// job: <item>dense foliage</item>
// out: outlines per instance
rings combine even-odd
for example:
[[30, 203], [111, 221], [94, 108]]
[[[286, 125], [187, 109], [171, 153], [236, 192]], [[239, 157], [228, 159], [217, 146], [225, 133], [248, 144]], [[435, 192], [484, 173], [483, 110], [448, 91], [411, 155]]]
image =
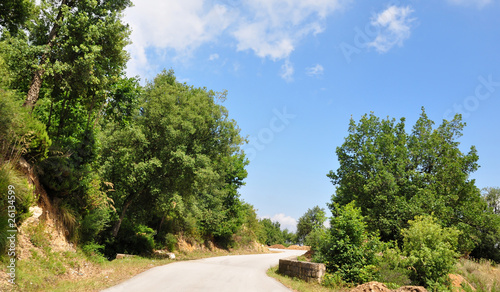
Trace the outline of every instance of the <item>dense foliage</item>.
[[448, 274], [453, 271], [458, 255], [456, 251], [458, 244], [458, 237], [460, 232], [455, 228], [442, 228], [435, 218], [428, 216], [417, 216], [414, 220], [410, 220], [408, 229], [403, 229], [403, 253], [406, 257], [408, 264], [413, 269], [409, 269], [410, 277], [415, 283], [429, 287], [435, 287], [438, 291], [441, 285], [449, 284]]
[[397, 240], [401, 242], [402, 236], [401, 230], [408, 227], [408, 221], [419, 215], [434, 214], [444, 227], [456, 226], [461, 232], [459, 249], [461, 253], [490, 258], [496, 258], [499, 254], [488, 248], [494, 241], [500, 239], [498, 229], [500, 225], [497, 216], [493, 216], [470, 175], [478, 168], [478, 157], [476, 149], [472, 146], [467, 154], [461, 152], [457, 139], [461, 137], [465, 125], [458, 114], [452, 121], [445, 121], [433, 130], [433, 123], [422, 109], [422, 114], [413, 127], [411, 133], [407, 133], [404, 117], [398, 123], [393, 119], [381, 119], [372, 114], [363, 116], [358, 124], [352, 118], [349, 125], [349, 134], [342, 145], [337, 150], [340, 166], [336, 171], [331, 171], [328, 175], [337, 189], [332, 201], [342, 206], [354, 201], [366, 218], [369, 230], [378, 230], [383, 241]]
[[[5, 1], [0, 4], [0, 136], [2, 177], [15, 177], [7, 173], [7, 164], [14, 168], [21, 157], [26, 158], [34, 167], [71, 239], [89, 253], [100, 252], [112, 257], [116, 252], [147, 254], [155, 248], [174, 248], [179, 236], [201, 243], [210, 241], [225, 247], [256, 241], [260, 228], [254, 208], [241, 200], [238, 191], [247, 175], [245, 168], [248, 162], [240, 148], [244, 141], [234, 120], [230, 119], [227, 109], [222, 105], [228, 94], [178, 83], [172, 70], [161, 73], [151, 82], [141, 87], [137, 78], [125, 78], [124, 71], [128, 56], [124, 48], [129, 42], [129, 27], [121, 21], [123, 10], [132, 3], [127, 0], [101, 1], [42, 0], [38, 5], [33, 1]], [[19, 208], [30, 205], [33, 201], [19, 202]], [[2, 186], [9, 181], [2, 178]]]
[[326, 214], [324, 209], [319, 207], [320, 206], [316, 206], [311, 209], [308, 209], [305, 214], [298, 219], [297, 226], [297, 237], [299, 242], [306, 243], [306, 239], [309, 234], [314, 231], [324, 228], [324, 224], [326, 220]]
[[344, 281], [356, 283], [363, 283], [372, 279], [375, 268], [375, 255], [378, 239], [369, 234], [366, 229], [366, 224], [359, 208], [355, 207], [354, 201], [344, 206], [335, 206], [332, 211], [334, 212], [330, 222], [331, 226], [329, 230], [319, 242], [318, 246], [314, 247], [316, 252], [315, 257], [315, 261], [324, 262], [329, 272], [338, 274]]
[[335, 171], [330, 171], [328, 176], [336, 187], [336, 191], [329, 206], [332, 212], [331, 227], [327, 232], [314, 234], [312, 245], [316, 253], [315, 260], [326, 263], [330, 275], [325, 278], [328, 284], [341, 281], [359, 283], [374, 279], [396, 286], [407, 284], [424, 285], [434, 291], [449, 291], [449, 274], [454, 269], [458, 255], [471, 256], [499, 261], [500, 219], [498, 212], [498, 188], [487, 188], [481, 193], [470, 176], [478, 167], [478, 156], [473, 145], [467, 154], [462, 153], [457, 142], [465, 125], [458, 114], [452, 121], [444, 121], [439, 127], [433, 128], [433, 123], [422, 108], [422, 114], [413, 127], [411, 133], [407, 133], [404, 117], [398, 123], [393, 119], [381, 119], [372, 114], [363, 116], [358, 124], [352, 118], [349, 125], [349, 134], [337, 151], [340, 167]]

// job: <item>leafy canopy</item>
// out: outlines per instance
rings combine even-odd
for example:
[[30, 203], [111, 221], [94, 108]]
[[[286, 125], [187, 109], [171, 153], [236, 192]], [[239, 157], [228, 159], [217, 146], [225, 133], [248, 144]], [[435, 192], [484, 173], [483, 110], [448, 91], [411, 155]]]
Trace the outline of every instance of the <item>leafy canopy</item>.
[[298, 219], [297, 228], [297, 237], [300, 242], [304, 242], [306, 237], [313, 231], [315, 230], [324, 228], [323, 224], [326, 220], [326, 214], [324, 209], [319, 207], [320, 206], [316, 206], [311, 209], [308, 209], [305, 214]]
[[336, 149], [340, 165], [336, 171], [332, 171], [327, 175], [336, 187], [336, 194], [332, 196], [331, 208], [335, 209], [337, 205], [345, 206], [354, 200], [366, 218], [369, 229], [380, 231], [381, 238], [386, 241], [401, 240], [401, 230], [408, 227], [408, 221], [418, 215], [434, 214], [444, 226], [456, 226], [462, 231], [460, 252], [469, 253], [482, 244], [489, 244], [484, 239], [485, 229], [491, 234], [496, 234], [497, 227], [490, 225], [494, 222], [485, 218], [489, 216], [485, 202], [481, 198], [479, 191], [470, 175], [478, 169], [478, 154], [473, 145], [467, 154], [461, 151], [457, 139], [461, 137], [464, 125], [459, 114], [451, 121], [444, 120], [440, 126], [433, 128], [433, 123], [422, 108], [422, 112], [410, 134], [406, 132], [405, 118], [401, 118], [398, 123], [393, 119], [381, 119], [372, 114], [363, 116], [358, 123], [351, 119], [348, 130], [349, 134], [342, 145]]

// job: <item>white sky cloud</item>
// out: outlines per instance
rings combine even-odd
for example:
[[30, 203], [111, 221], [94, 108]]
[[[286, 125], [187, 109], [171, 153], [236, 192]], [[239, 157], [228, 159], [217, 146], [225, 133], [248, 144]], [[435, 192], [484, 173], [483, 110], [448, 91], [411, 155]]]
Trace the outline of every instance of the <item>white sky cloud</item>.
[[409, 6], [403, 7], [398, 7], [393, 5], [373, 17], [370, 23], [379, 30], [379, 31], [375, 39], [370, 43], [368, 45], [375, 48], [379, 53], [384, 53], [390, 50], [394, 45], [402, 46], [404, 41], [410, 37], [411, 31], [411, 25], [415, 18], [410, 18], [410, 14], [414, 12]]
[[279, 222], [282, 230], [287, 229], [292, 232], [296, 232], [296, 229], [297, 221], [294, 217], [288, 216], [283, 213], [278, 213], [271, 217], [269, 216], [264, 216], [261, 218], [267, 218], [271, 219], [272, 222]]
[[128, 75], [136, 75], [145, 71], [151, 71], [156, 69], [149, 59], [153, 53], [157, 55], [174, 59], [188, 57], [199, 47], [208, 43], [214, 43], [223, 38], [227, 38], [233, 42], [237, 51], [252, 51], [260, 58], [268, 58], [274, 61], [281, 60], [288, 58], [298, 44], [305, 36], [322, 32], [325, 28], [324, 19], [333, 12], [343, 7], [344, 3], [352, 0], [248, 0], [240, 2], [236, 6], [234, 1], [195, 0], [151, 0], [149, 1], [134, 1], [134, 7], [128, 8], [125, 12], [124, 21], [130, 24], [132, 31], [131, 39], [133, 43], [127, 48], [131, 55], [131, 60], [128, 65]]
[[281, 71], [280, 75], [282, 79], [283, 79], [287, 82], [289, 82], [293, 81], [294, 68], [292, 63], [287, 59], [281, 67]]
[[447, 0], [449, 3], [457, 5], [466, 6], [475, 6], [479, 8], [480, 9], [489, 4], [493, 2], [492, 0]]
[[170, 49], [175, 51], [175, 57], [189, 55], [193, 50], [206, 43], [215, 41], [228, 26], [234, 21], [236, 14], [225, 6], [216, 4], [208, 7], [203, 0], [173, 0], [169, 1], [155, 0], [148, 1], [134, 1], [134, 6], [125, 11], [124, 21], [130, 25], [132, 30], [131, 39], [133, 43], [128, 48], [131, 55], [131, 60], [128, 65], [128, 75], [134, 75], [152, 66], [148, 61], [147, 50], [152, 49], [159, 52]]
[[216, 54], [212, 54], [209, 56], [209, 60], [211, 61], [215, 60], [219, 58], [219, 55], [215, 53]]
[[306, 73], [307, 75], [312, 77], [316, 77], [323, 74], [324, 70], [323, 66], [319, 64], [316, 65], [312, 67], [306, 68]]
[[336, 0], [248, 0], [247, 5], [249, 13], [242, 21], [237, 24], [237, 28], [233, 35], [238, 42], [237, 47], [238, 51], [250, 50], [254, 51], [256, 55], [263, 58], [268, 57], [273, 60], [282, 59], [289, 57], [298, 42], [306, 35], [321, 33], [324, 29], [324, 24], [321, 22], [330, 14], [343, 6], [341, 2], [347, 2]]

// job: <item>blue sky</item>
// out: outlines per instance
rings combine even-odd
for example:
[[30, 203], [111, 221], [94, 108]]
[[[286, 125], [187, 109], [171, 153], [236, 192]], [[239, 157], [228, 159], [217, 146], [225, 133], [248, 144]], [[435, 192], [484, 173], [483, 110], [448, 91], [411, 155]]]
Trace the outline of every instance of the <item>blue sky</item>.
[[126, 11], [125, 20], [132, 27], [131, 44], [127, 49], [131, 55], [127, 71], [128, 76], [140, 76], [141, 80], [150, 80], [163, 69], [174, 69], [179, 80], [198, 87], [205, 87], [217, 91], [228, 90], [228, 98], [224, 105], [250, 142], [244, 148], [251, 161], [245, 186], [241, 190], [242, 198], [256, 207], [258, 215], [280, 221], [283, 226], [295, 231], [295, 221], [309, 209], [317, 205], [325, 208], [335, 189], [326, 176], [329, 170], [336, 170], [338, 165], [335, 149], [344, 141], [350, 117], [358, 120], [364, 114], [373, 111], [378, 117], [406, 117], [408, 128], [414, 124], [424, 106], [429, 117], [438, 124], [458, 113], [462, 113], [467, 126], [460, 141], [462, 152], [474, 145], [478, 148], [480, 169], [473, 175], [478, 187], [499, 186], [500, 142], [500, 2], [494, 0], [382, 1], [317, 0], [152, 0], [135, 2], [135, 6]]

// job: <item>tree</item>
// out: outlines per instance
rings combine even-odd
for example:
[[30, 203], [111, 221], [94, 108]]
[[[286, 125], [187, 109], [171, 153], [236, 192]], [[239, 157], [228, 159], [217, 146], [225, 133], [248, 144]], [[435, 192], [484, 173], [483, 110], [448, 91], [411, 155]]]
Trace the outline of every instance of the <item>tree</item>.
[[34, 11], [34, 1], [30, 0], [3, 0], [0, 4], [0, 28], [8, 31], [12, 35], [16, 35], [18, 32], [26, 23], [31, 17]]
[[36, 24], [30, 33], [31, 43], [43, 47], [41, 55], [37, 56], [38, 62], [32, 76], [24, 106], [32, 108], [38, 100], [43, 80], [47, 77], [53, 92], [53, 103], [62, 98], [66, 100], [64, 107], [68, 106], [68, 101], [79, 100], [83, 99], [88, 111], [92, 112], [96, 106], [105, 101], [104, 92], [107, 87], [123, 70], [127, 60], [127, 54], [123, 49], [128, 43], [128, 26], [122, 24], [120, 17], [123, 10], [132, 4], [129, 0], [108, 1], [76, 0], [49, 0], [41, 2], [41, 15], [36, 19]]
[[315, 230], [324, 228], [324, 223], [326, 220], [326, 214], [324, 208], [320, 208], [319, 206], [316, 206], [311, 209], [308, 209], [304, 215], [299, 218], [297, 225], [297, 238], [299, 242], [303, 243], [308, 234]]
[[496, 214], [500, 214], [500, 188], [496, 187], [487, 187], [482, 189], [482, 195], [484, 199], [487, 203], [488, 207], [492, 209], [492, 211]]
[[410, 276], [414, 284], [422, 285], [433, 288], [433, 290], [438, 291], [447, 290], [445, 286], [449, 286], [449, 279], [448, 274], [453, 271], [458, 255], [456, 251], [458, 243], [458, 236], [460, 232], [455, 228], [442, 228], [435, 218], [428, 216], [417, 216], [414, 220], [410, 220], [408, 229], [402, 229], [403, 239], [403, 251], [409, 265]]
[[[330, 171], [328, 176], [336, 187], [336, 192], [332, 197], [332, 202], [343, 206], [355, 201], [366, 218], [370, 230], [379, 230], [383, 241], [401, 240], [401, 230], [408, 227], [407, 222], [417, 215], [434, 214], [445, 227], [456, 226], [462, 231], [460, 252], [469, 253], [486, 241], [482, 240], [485, 230], [493, 234], [497, 228], [484, 219], [489, 215], [486, 206], [474, 181], [469, 175], [478, 169], [478, 158], [476, 149], [473, 145], [467, 154], [462, 153], [456, 140], [461, 137], [464, 125], [459, 114], [451, 121], [444, 120], [440, 126], [433, 129], [433, 123], [422, 108], [422, 113], [409, 135], [405, 130], [405, 119], [403, 118], [397, 123], [389, 118], [382, 120], [372, 114], [363, 116], [358, 124], [352, 118], [348, 128], [349, 134], [342, 145], [336, 150], [341, 166], [335, 171]], [[334, 203], [331, 208], [336, 208]]]
[[355, 283], [363, 283], [372, 279], [375, 269], [374, 265], [375, 261], [376, 246], [378, 239], [370, 235], [367, 231], [367, 225], [364, 218], [361, 213], [361, 209], [355, 206], [355, 201], [344, 206], [340, 206], [334, 203], [335, 207], [332, 210], [333, 215], [330, 221], [331, 226], [326, 235], [318, 242], [319, 246], [314, 249], [316, 252], [314, 260], [325, 263], [328, 272], [333, 273], [338, 273], [344, 281]]
[[141, 218], [142, 222], [159, 217], [162, 223], [168, 218], [182, 220], [199, 218], [204, 232], [214, 236], [227, 237], [243, 224], [241, 203], [238, 198], [237, 189], [241, 186], [246, 175], [245, 167], [248, 163], [239, 147], [243, 142], [236, 123], [228, 117], [227, 109], [218, 103], [217, 94], [204, 88], [196, 88], [177, 82], [173, 71], [165, 71], [160, 74], [144, 89], [139, 111], [129, 124], [120, 122], [107, 126], [104, 134], [101, 161], [103, 176], [116, 185], [112, 196], [120, 216], [116, 218], [112, 234], [116, 237], [128, 210], [133, 209], [134, 218]]
[[293, 244], [297, 242], [297, 237], [296, 233], [294, 233], [288, 230], [289, 229], [285, 229], [282, 231], [284, 243], [289, 244]]
[[259, 237], [259, 241], [263, 243], [268, 245], [268, 246], [276, 244], [283, 244], [284, 242], [283, 234], [280, 227], [281, 227], [280, 223], [276, 221], [277, 222], [273, 222], [268, 218], [264, 218], [259, 221], [259, 222], [261, 226], [261, 233]]

